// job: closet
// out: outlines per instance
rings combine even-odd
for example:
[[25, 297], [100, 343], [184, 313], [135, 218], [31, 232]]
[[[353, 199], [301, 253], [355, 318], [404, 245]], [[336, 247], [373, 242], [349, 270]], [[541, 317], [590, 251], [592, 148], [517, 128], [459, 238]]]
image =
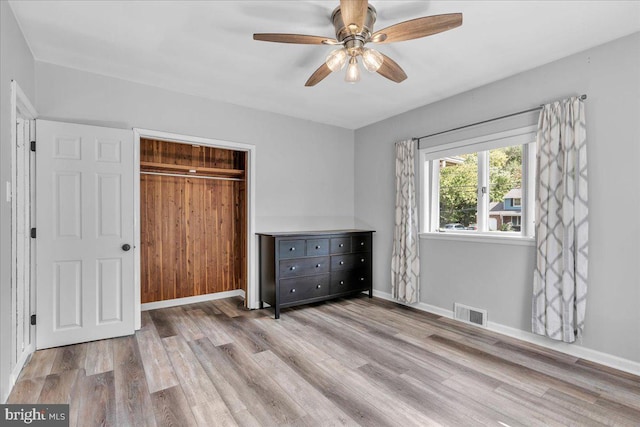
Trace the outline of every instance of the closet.
[[246, 186], [246, 152], [141, 138], [140, 143], [140, 161], [141, 303], [147, 303], [241, 289], [246, 292], [247, 217]]

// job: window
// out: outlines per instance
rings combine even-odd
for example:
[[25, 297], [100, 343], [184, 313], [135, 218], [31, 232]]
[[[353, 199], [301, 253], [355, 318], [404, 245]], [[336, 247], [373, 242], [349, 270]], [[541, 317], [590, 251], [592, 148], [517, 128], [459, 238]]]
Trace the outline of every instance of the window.
[[474, 139], [459, 141], [420, 150], [422, 182], [422, 231], [428, 233], [454, 233], [470, 235], [498, 235], [516, 237], [533, 237], [533, 201], [535, 177], [535, 128], [527, 127]]

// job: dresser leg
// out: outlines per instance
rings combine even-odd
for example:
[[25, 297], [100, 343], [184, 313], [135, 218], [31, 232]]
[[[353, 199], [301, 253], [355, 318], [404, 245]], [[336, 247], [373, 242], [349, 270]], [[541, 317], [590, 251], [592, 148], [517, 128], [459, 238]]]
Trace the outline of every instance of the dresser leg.
[[372, 288], [370, 288], [368, 295], [369, 298], [371, 299], [373, 296], [372, 292]]
[[280, 317], [280, 310], [278, 305], [276, 305], [275, 308], [275, 319], [279, 319]]
[[259, 305], [259, 309], [263, 309], [264, 307], [264, 302], [262, 301], [260, 301]]

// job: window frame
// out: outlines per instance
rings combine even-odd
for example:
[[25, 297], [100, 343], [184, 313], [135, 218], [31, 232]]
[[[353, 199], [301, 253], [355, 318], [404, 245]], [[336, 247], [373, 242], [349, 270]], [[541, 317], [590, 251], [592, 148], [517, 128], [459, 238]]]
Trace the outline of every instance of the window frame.
[[[453, 142], [425, 147], [418, 150], [420, 193], [420, 235], [425, 238], [452, 239], [457, 240], [484, 241], [503, 240], [533, 243], [535, 239], [535, 223], [536, 142], [537, 125], [531, 125], [472, 138], [462, 139]], [[437, 160], [445, 157], [478, 152], [478, 207], [477, 230], [455, 230], [444, 232], [439, 232], [439, 169]], [[489, 187], [489, 150], [517, 145], [523, 146], [522, 182], [521, 231], [507, 233], [499, 231], [489, 231], [489, 199], [482, 190]]]

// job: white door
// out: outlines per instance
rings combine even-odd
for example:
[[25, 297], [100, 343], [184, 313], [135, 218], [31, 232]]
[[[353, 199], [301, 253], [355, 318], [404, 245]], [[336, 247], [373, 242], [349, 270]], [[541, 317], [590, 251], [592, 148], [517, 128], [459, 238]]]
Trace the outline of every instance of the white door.
[[134, 235], [133, 204], [133, 131], [37, 120], [36, 179], [36, 195], [37, 331], [36, 345], [39, 349], [132, 334], [134, 330], [134, 272], [133, 239]]

